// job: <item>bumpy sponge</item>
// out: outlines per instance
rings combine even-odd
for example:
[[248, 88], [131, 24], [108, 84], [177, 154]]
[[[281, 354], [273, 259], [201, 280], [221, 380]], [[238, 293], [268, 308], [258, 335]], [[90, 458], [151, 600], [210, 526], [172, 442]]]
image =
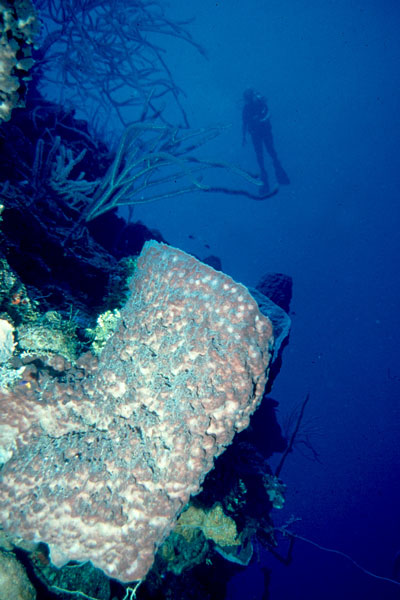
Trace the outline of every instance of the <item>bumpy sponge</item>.
[[90, 560], [109, 575], [123, 581], [142, 579], [151, 567], [157, 548], [175, 525], [177, 517], [192, 495], [197, 493], [214, 460], [231, 442], [235, 433], [245, 428], [262, 397], [273, 345], [272, 327], [244, 286], [179, 250], [154, 242], [147, 242], [143, 250], [131, 285], [132, 293], [122, 312], [119, 325], [98, 359], [86, 360], [86, 376], [66, 383], [51, 382], [37, 389], [21, 389], [0, 398], [0, 454], [8, 459], [0, 475], [0, 521], [9, 533], [31, 540], [44, 541], [49, 544], [53, 563], [60, 566], [71, 560]]

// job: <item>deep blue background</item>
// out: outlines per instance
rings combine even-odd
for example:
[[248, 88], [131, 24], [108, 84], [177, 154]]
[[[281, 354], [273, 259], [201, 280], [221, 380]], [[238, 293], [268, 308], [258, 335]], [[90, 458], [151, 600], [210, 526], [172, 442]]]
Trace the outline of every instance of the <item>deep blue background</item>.
[[[168, 60], [177, 81], [188, 93], [186, 102], [192, 126], [201, 127], [224, 122], [232, 127], [205, 151], [204, 155], [229, 160], [254, 171], [256, 164], [251, 145], [241, 148], [241, 95], [248, 84], [267, 95], [278, 154], [293, 183], [263, 203], [235, 197], [188, 196], [135, 208], [135, 217], [159, 229], [171, 244], [204, 257], [211, 252], [221, 257], [224, 271], [246, 284], [254, 285], [263, 273], [277, 270], [294, 276], [293, 327], [282, 370], [273, 390], [282, 418], [310, 392], [311, 400], [307, 416], [316, 430], [314, 443], [320, 454], [321, 464], [308, 461], [298, 452], [290, 457], [281, 475], [288, 485], [285, 510], [273, 513], [277, 523], [283, 523], [292, 514], [302, 519], [295, 527], [299, 533], [323, 545], [346, 552], [367, 569], [390, 578], [394, 556], [400, 548], [399, 430], [400, 422], [399, 306], [400, 286], [399, 252], [400, 200], [400, 167], [399, 160], [400, 8], [398, 2], [331, 0], [225, 0], [172, 2], [168, 8], [170, 16], [197, 16], [190, 30], [208, 51], [209, 61], [171, 39]], [[260, 560], [272, 568], [271, 599], [325, 600], [359, 598], [399, 599], [400, 587], [369, 578], [343, 559], [299, 542], [295, 544], [294, 563], [287, 568], [268, 555]], [[257, 564], [246, 570], [230, 589], [228, 600], [261, 598], [262, 584]]]

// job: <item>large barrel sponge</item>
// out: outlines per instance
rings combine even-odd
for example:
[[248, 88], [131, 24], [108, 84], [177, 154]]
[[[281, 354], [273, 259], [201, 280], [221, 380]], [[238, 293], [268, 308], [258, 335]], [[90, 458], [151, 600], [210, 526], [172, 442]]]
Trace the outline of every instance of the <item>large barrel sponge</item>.
[[61, 384], [52, 382], [30, 391], [23, 386], [0, 398], [0, 454], [5, 461], [0, 478], [0, 522], [12, 536], [49, 543], [53, 563], [60, 566], [71, 560], [90, 560], [109, 575], [123, 581], [139, 580], [144, 577], [152, 564], [157, 548], [170, 532], [191, 495], [198, 493], [205, 476], [213, 467], [213, 461], [231, 442], [235, 433], [247, 427], [250, 416], [262, 398], [274, 341], [271, 322], [263, 315], [245, 287], [181, 251], [156, 242], [147, 242], [144, 247], [131, 285], [132, 293], [121, 313], [119, 325], [101, 353], [96, 368], [94, 357], [86, 370], [86, 377]]

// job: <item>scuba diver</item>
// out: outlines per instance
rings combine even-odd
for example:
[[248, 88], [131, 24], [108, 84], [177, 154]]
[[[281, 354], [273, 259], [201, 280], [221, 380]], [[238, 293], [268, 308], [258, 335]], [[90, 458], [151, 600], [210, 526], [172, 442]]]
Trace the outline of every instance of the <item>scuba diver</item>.
[[250, 133], [260, 171], [260, 175], [263, 185], [260, 191], [260, 196], [266, 196], [271, 195], [278, 190], [270, 190], [269, 186], [268, 177], [264, 162], [264, 156], [263, 147], [264, 145], [272, 160], [275, 172], [277, 183], [285, 185], [290, 184], [289, 178], [282, 166], [278, 158], [274, 145], [270, 120], [270, 115], [266, 100], [263, 96], [252, 89], [248, 87], [243, 94], [244, 104], [242, 115], [242, 145], [246, 144], [246, 135], [247, 131]]

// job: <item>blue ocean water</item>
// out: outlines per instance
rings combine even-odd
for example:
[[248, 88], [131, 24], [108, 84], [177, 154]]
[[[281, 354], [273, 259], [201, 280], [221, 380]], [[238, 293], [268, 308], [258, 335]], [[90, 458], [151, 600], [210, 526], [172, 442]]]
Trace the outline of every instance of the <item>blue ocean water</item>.
[[[400, 597], [400, 587], [372, 575], [395, 578], [396, 557], [400, 551], [399, 484], [400, 373], [400, 268], [400, 169], [399, 150], [400, 128], [400, 8], [396, 2], [328, 0], [324, 2], [292, 0], [242, 0], [170, 2], [166, 10], [171, 19], [194, 19], [187, 28], [208, 53], [206, 58], [177, 38], [161, 38], [166, 58], [175, 81], [186, 93], [183, 103], [192, 128], [227, 125], [223, 132], [201, 151], [206, 158], [230, 162], [254, 173], [258, 168], [250, 137], [242, 147], [243, 91], [250, 86], [266, 97], [278, 156], [290, 179], [290, 185], [280, 186], [277, 194], [261, 201], [235, 195], [194, 193], [134, 207], [133, 218], [159, 231], [170, 244], [203, 258], [213, 253], [222, 260], [222, 270], [248, 286], [254, 286], [265, 272], [283, 272], [293, 277], [292, 326], [289, 344], [284, 351], [282, 368], [272, 390], [281, 424], [309, 394], [304, 428], [320, 460], [316, 461], [299, 447], [287, 458], [281, 476], [287, 486], [285, 507], [272, 513], [276, 527], [294, 520], [292, 528], [298, 535], [288, 567], [258, 545], [252, 563], [230, 579], [226, 599], [350, 600], [354, 598], [392, 600]], [[267, 159], [267, 170], [273, 181], [273, 167]], [[278, 465], [279, 456], [273, 457], [272, 466]], [[269, 575], [268, 592], [263, 575]], [[218, 172], [211, 176], [218, 185]]]
[[[302, 520], [296, 523], [296, 532], [326, 547], [343, 551], [365, 568], [381, 576], [391, 577], [395, 557], [400, 548], [399, 483], [400, 370], [399, 359], [400, 235], [400, 163], [399, 158], [400, 10], [396, 2], [375, 2], [258, 0], [221, 2], [207, 0], [169, 7], [179, 16], [197, 16], [190, 29], [208, 51], [208, 61], [191, 51], [171, 57], [177, 80], [186, 91], [190, 118], [194, 126], [224, 122], [232, 126], [214, 145], [218, 155], [252, 170], [256, 164], [251, 142], [241, 148], [242, 91], [250, 85], [267, 97], [277, 152], [292, 184], [281, 188], [277, 196], [262, 202], [242, 198], [191, 196], [136, 208], [134, 216], [159, 229], [171, 244], [204, 257], [211, 252], [221, 258], [224, 272], [251, 286], [267, 271], [288, 272], [294, 279], [292, 331], [280, 374], [274, 385], [273, 396], [280, 402], [279, 413], [283, 417], [310, 392], [309, 414], [321, 463], [309, 461], [299, 451], [291, 454], [281, 475], [287, 484], [286, 507], [273, 518], [282, 523], [292, 515]], [[368, 576], [344, 558], [298, 541], [289, 568], [265, 554], [231, 583], [228, 599], [263, 598], [262, 566], [271, 567], [270, 598], [316, 599], [356, 598], [398, 599], [400, 588]]]

